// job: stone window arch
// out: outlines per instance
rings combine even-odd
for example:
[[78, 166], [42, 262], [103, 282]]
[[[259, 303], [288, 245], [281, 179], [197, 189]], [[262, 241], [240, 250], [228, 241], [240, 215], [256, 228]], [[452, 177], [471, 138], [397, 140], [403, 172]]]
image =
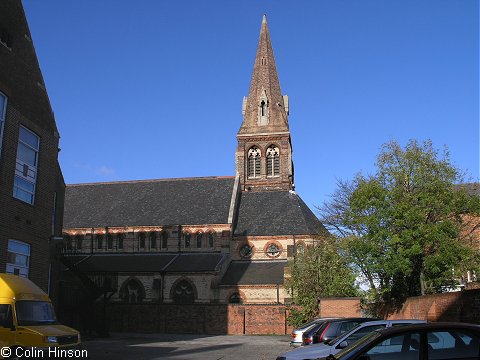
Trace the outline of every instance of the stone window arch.
[[119, 296], [124, 302], [129, 303], [141, 303], [145, 298], [145, 290], [143, 285], [136, 277], [131, 277], [124, 281], [120, 289]]
[[165, 232], [162, 232], [161, 236], [161, 240], [162, 242], [161, 247], [165, 249], [168, 247], [168, 235], [167, 231], [163, 231]]
[[144, 232], [139, 232], [137, 235], [138, 245], [140, 249], [144, 249], [145, 247], [145, 242], [146, 236]]
[[202, 248], [203, 242], [203, 233], [200, 232], [196, 234], [196, 247], [198, 248]]
[[77, 250], [81, 250], [82, 249], [82, 245], [84, 238], [84, 236], [82, 235], [75, 235], [75, 247]]
[[103, 243], [104, 235], [102, 234], [98, 234], [97, 233], [96, 238], [97, 249], [103, 249]]
[[300, 255], [300, 256], [304, 254], [306, 247], [305, 243], [302, 241], [298, 241], [296, 245], [296, 255]]
[[258, 178], [260, 177], [261, 165], [261, 153], [260, 149], [256, 146], [252, 146], [248, 151], [247, 158], [247, 174], [248, 178]]
[[283, 250], [283, 248], [281, 244], [276, 241], [271, 241], [266, 244], [264, 248], [264, 252], [268, 257], [272, 258], [276, 258], [280, 256]]
[[183, 235], [184, 241], [184, 247], [186, 248], [190, 248], [191, 246], [191, 234], [189, 232], [185, 232]]
[[175, 282], [172, 286], [170, 294], [170, 298], [172, 299], [174, 303], [179, 304], [193, 304], [197, 297], [197, 291], [195, 286], [189, 279], [185, 278], [181, 278]]
[[208, 233], [208, 247], [210, 248], [214, 248], [215, 246], [215, 235], [213, 231], [212, 231]]
[[150, 244], [150, 248], [155, 249], [157, 246], [157, 233], [153, 231], [151, 233], [150, 231], [149, 238]]
[[280, 160], [279, 151], [278, 147], [274, 145], [270, 145], [266, 150], [267, 174], [268, 177], [275, 177], [280, 175]]

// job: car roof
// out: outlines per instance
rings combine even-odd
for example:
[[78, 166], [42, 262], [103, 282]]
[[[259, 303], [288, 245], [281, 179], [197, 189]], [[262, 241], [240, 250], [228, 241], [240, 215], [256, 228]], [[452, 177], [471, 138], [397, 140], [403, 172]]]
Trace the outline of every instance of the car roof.
[[357, 325], [357, 327], [363, 327], [373, 325], [377, 325], [390, 323], [395, 324], [405, 324], [403, 323], [410, 324], [417, 324], [426, 323], [426, 320], [412, 319], [404, 319], [390, 320], [386, 319], [388, 320], [378, 320], [363, 322]]
[[433, 322], [429, 323], [424, 323], [407, 325], [400, 327], [392, 327], [384, 329], [374, 330], [385, 335], [389, 335], [393, 334], [406, 332], [418, 330], [430, 330], [453, 329], [460, 329], [469, 330], [477, 332], [480, 332], [480, 325], [467, 323], [451, 322]]

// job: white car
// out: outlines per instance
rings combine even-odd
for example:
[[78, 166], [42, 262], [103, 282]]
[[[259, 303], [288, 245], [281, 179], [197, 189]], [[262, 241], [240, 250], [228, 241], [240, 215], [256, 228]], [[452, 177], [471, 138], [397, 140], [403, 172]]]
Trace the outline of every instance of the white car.
[[302, 344], [302, 337], [303, 333], [312, 327], [317, 324], [322, 323], [328, 320], [335, 319], [333, 318], [316, 318], [310, 322], [305, 324], [298, 328], [292, 331], [291, 336], [290, 346], [295, 347], [301, 346]]
[[423, 320], [380, 320], [361, 323], [349, 331], [326, 343], [315, 344], [305, 347], [301, 347], [287, 352], [277, 357], [276, 360], [303, 360], [316, 359], [322, 357], [326, 357], [331, 354], [335, 354], [353, 343], [365, 335], [377, 329], [386, 328], [396, 326], [401, 326], [419, 323], [427, 323]]

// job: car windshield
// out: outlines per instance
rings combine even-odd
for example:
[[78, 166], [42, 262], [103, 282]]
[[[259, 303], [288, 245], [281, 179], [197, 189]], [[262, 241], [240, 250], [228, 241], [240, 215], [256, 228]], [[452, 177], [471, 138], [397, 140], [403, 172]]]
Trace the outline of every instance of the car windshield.
[[53, 307], [50, 302], [42, 301], [18, 301], [15, 306], [16, 308], [17, 321], [19, 326], [32, 326], [39, 325], [54, 324], [57, 322]]
[[346, 348], [342, 350], [335, 355], [335, 359], [342, 359], [342, 357], [348, 354], [352, 351], [366, 342], [373, 341], [382, 334], [378, 333], [380, 332], [374, 331], [370, 333], [369, 333], [358, 340]]

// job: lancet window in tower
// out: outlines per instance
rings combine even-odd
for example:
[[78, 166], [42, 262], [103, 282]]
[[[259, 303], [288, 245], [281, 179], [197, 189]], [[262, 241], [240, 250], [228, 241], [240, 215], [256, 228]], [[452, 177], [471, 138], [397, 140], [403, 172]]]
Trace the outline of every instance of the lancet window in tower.
[[268, 105], [269, 105], [266, 91], [264, 88], [261, 93], [261, 95], [259, 99], [258, 117], [257, 124], [261, 126], [262, 125], [268, 125], [269, 122], [268, 117], [269, 116], [268, 111]]
[[260, 171], [261, 167], [260, 162], [261, 154], [260, 150], [256, 147], [255, 146], [251, 148], [250, 148], [248, 152], [248, 156], [247, 169], [248, 178], [256, 178], [260, 177]]
[[267, 160], [267, 176], [271, 177], [275, 176], [279, 176], [280, 172], [280, 165], [279, 150], [277, 146], [271, 145], [267, 150], [266, 154]]

